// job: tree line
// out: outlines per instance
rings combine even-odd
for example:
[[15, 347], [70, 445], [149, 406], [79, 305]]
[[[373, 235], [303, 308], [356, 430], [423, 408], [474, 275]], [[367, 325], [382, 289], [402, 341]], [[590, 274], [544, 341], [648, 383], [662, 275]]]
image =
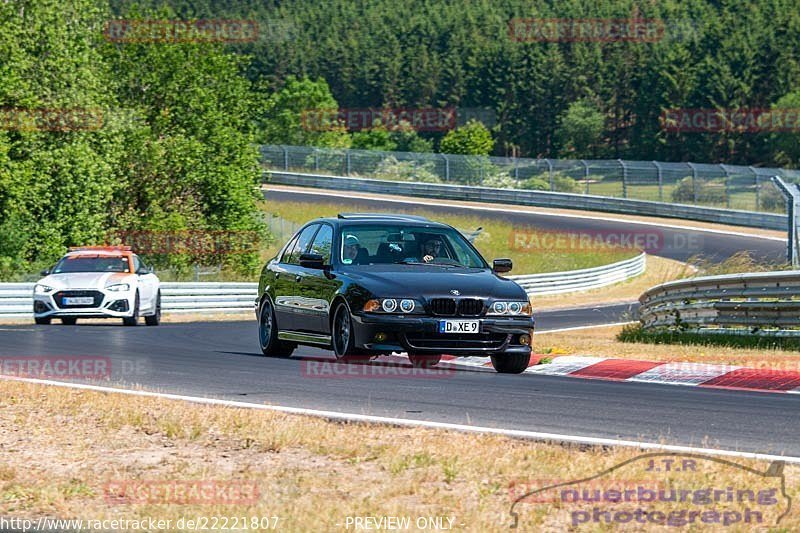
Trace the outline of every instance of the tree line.
[[[284, 87], [291, 76], [325, 81], [336, 105], [343, 107], [462, 107], [491, 109], [497, 121], [491, 127], [494, 154], [538, 157], [611, 158], [796, 166], [800, 157], [797, 120], [787, 131], [724, 130], [705, 132], [674, 131], [663, 124], [664, 111], [679, 109], [763, 109], [800, 107], [800, 3], [796, 0], [743, 0], [731, 3], [712, 0], [666, 0], [655, 2], [608, 0], [587, 3], [581, 0], [492, 0], [464, 1], [373, 0], [365, 3], [346, 0], [271, 2], [260, 0], [149, 0], [142, 3], [154, 8], [166, 6], [186, 18], [236, 17], [258, 21], [261, 33], [257, 41], [233, 45], [233, 49], [251, 56], [247, 77], [275, 91]], [[640, 39], [617, 38], [610, 32], [593, 42], [582, 39], [580, 31], [562, 31], [561, 40], [549, 41], [545, 21], [630, 20], [657, 24], [656, 33]], [[437, 150], [444, 133], [421, 133]], [[288, 139], [275, 136], [266, 139], [282, 143]], [[119, 11], [128, 3], [117, 1]], [[261, 116], [269, 118], [268, 107]]]

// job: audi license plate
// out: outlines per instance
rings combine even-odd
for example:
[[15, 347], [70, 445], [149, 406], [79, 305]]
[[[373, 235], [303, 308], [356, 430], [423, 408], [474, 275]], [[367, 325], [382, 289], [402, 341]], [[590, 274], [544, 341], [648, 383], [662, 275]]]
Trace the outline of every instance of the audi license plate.
[[439, 320], [439, 333], [470, 334], [475, 334], [479, 333], [480, 327], [480, 320]]
[[72, 305], [91, 305], [95, 302], [93, 297], [62, 297], [62, 304], [67, 306]]

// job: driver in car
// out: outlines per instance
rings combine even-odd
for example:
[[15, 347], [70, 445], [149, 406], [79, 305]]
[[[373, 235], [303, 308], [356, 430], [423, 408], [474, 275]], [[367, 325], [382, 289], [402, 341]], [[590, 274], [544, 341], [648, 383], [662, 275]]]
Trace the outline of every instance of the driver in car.
[[433, 237], [424, 242], [421, 250], [422, 254], [421, 260], [426, 263], [432, 262], [435, 258], [439, 256], [442, 244], [441, 239], [437, 237]]

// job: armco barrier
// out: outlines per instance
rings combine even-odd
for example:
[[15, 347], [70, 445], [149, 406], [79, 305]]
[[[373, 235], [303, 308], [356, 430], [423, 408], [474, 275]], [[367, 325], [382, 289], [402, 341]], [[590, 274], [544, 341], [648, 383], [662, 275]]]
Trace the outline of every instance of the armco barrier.
[[[231, 313], [252, 312], [257, 291], [258, 283], [211, 282], [187, 283], [172, 282], [161, 284], [162, 296], [162, 311], [166, 313]], [[529, 295], [553, 294], [592, 289], [618, 282], [640, 274], [645, 271], [645, 253], [634, 258], [599, 267], [574, 271], [516, 276], [508, 276], [524, 286]], [[0, 318], [20, 318], [32, 316], [32, 299], [33, 283], [0, 283]]]
[[787, 220], [785, 215], [638, 200], [546, 191], [493, 188], [473, 186], [395, 181], [276, 171], [266, 171], [268, 183], [318, 188], [431, 198], [573, 209], [685, 219], [766, 229], [787, 230]]
[[643, 274], [646, 267], [646, 253], [641, 253], [636, 257], [611, 264], [593, 268], [562, 272], [515, 276], [508, 276], [521, 285], [529, 295], [545, 295], [565, 293], [598, 288], [613, 284]]
[[800, 333], [796, 328], [800, 327], [800, 270], [699, 277], [665, 283], [649, 289], [640, 298], [641, 306], [639, 311], [641, 322], [645, 328], [668, 327], [710, 333], [726, 331], [772, 333]]

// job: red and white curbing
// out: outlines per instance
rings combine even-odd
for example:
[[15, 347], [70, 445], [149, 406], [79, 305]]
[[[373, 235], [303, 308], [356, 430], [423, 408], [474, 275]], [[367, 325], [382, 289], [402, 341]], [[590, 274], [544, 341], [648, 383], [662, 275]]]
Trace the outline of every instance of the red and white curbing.
[[729, 365], [686, 362], [666, 362], [575, 356], [563, 356], [554, 358], [553, 363], [530, 366], [525, 372], [543, 375], [554, 375], [607, 380], [641, 382], [714, 388], [775, 392], [800, 393], [800, 371], [761, 369]]
[[[557, 356], [550, 363], [538, 364], [548, 355], [534, 354], [525, 373], [532, 374], [618, 381], [623, 381], [729, 389], [800, 394], [800, 371], [749, 368], [740, 366], [689, 362], [666, 362], [581, 356]], [[437, 368], [456, 368], [473, 371], [494, 372], [491, 362], [487, 357], [459, 357], [444, 355]], [[379, 357], [374, 361], [379, 363], [409, 365], [406, 356], [392, 355]]]

